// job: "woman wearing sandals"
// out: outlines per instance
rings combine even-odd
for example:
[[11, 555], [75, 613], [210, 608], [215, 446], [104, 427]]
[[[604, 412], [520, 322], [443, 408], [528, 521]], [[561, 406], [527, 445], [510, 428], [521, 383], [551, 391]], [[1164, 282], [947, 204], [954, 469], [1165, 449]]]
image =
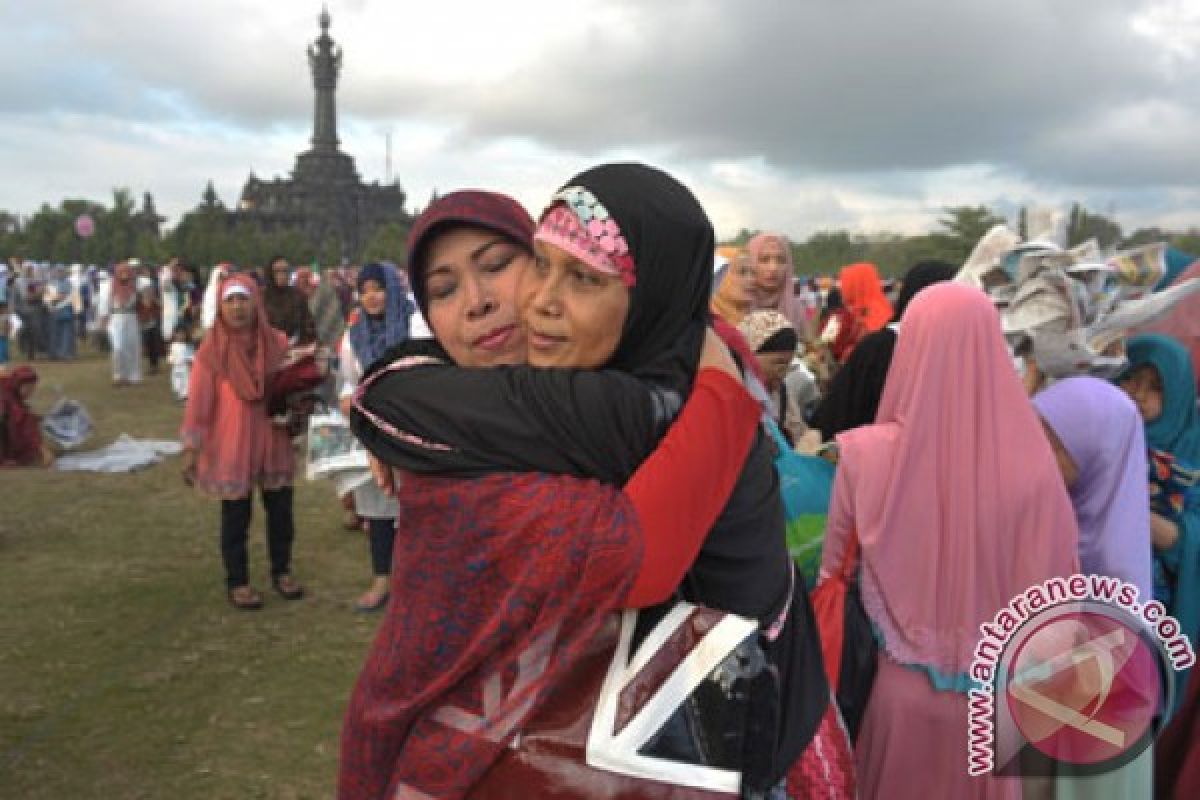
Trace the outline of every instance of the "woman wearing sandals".
[[[396, 269], [389, 264], [371, 263], [363, 267], [356, 279], [361, 312], [342, 339], [339, 354], [341, 388], [340, 403], [343, 414], [350, 414], [351, 399], [364, 371], [390, 347], [407, 339], [412, 308], [408, 303], [408, 292]], [[389, 583], [398, 507], [395, 498], [388, 496], [371, 480], [353, 491], [356, 513], [367, 520], [373, 579], [369, 589], [355, 602], [355, 610], [362, 612], [372, 612], [382, 609], [389, 597]]]
[[221, 548], [230, 603], [239, 610], [257, 610], [263, 606], [262, 596], [249, 583], [246, 544], [252, 509], [252, 492], [258, 486], [267, 515], [267, 540], [273, 588], [288, 601], [302, 598], [304, 590], [289, 573], [293, 537], [293, 450], [285, 427], [273, 425], [266, 409], [270, 376], [280, 368], [288, 348], [284, 334], [267, 325], [258, 285], [247, 275], [231, 275], [220, 284], [216, 321], [196, 354], [189, 384], [189, 394], [180, 436], [185, 445], [183, 481], [221, 499]]

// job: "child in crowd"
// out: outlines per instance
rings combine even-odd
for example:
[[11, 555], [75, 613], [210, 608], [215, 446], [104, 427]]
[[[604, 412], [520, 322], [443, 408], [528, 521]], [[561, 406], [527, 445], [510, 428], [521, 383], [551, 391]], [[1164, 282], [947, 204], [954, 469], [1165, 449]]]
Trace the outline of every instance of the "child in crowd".
[[180, 323], [175, 326], [167, 360], [171, 367], [171, 383], [172, 391], [177, 401], [186, 401], [191, 368], [194, 357], [194, 348], [189, 339], [189, 329], [184, 323]]

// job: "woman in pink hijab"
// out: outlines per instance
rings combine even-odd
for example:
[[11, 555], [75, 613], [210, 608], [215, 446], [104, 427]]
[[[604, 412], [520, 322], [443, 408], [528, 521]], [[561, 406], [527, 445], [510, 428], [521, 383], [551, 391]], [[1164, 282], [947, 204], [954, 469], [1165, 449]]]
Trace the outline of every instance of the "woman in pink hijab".
[[805, 340], [811, 339], [811, 320], [795, 290], [795, 271], [790, 243], [786, 237], [777, 233], [761, 233], [751, 239], [747, 247], [756, 276], [756, 286], [758, 298], [758, 310], [777, 310], [784, 315]]
[[856, 754], [862, 797], [915, 798], [1021, 798], [1020, 778], [972, 777], [967, 774], [968, 675], [981, 625], [1027, 588], [1055, 576], [1068, 576], [1077, 571], [1077, 523], [1054, 456], [1008, 357], [997, 312], [983, 292], [960, 284], [942, 283], [919, 293], [907, 310], [875, 423], [839, 434], [840, 460], [832, 494], [820, 580], [838, 570], [849, 536], [856, 530], [861, 548], [860, 588], [865, 610], [880, 640], [877, 675], [865, 712]]

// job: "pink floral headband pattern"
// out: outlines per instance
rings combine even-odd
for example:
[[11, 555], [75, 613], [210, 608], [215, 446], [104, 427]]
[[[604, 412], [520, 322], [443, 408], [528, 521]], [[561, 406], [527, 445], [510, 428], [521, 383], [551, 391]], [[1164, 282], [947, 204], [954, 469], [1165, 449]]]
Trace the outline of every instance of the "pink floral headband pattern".
[[617, 223], [608, 211], [588, 189], [581, 187], [568, 187], [555, 195], [550, 208], [544, 216], [534, 238], [560, 247], [599, 271], [619, 277], [626, 287], [631, 288], [636, 284], [635, 267], [628, 244]]

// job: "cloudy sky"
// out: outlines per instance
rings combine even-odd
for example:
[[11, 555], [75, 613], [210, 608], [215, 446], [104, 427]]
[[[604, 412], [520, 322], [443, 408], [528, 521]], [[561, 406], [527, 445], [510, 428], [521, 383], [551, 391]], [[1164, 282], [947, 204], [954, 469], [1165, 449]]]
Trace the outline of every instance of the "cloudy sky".
[[[915, 232], [930, 229], [944, 205], [985, 203], [1008, 213], [1023, 203], [1082, 203], [1116, 217], [1128, 231], [1144, 225], [1200, 228], [1200, 0], [588, 0], [437, 0], [331, 0], [332, 34], [345, 51], [337, 98], [340, 139], [367, 181], [385, 178], [385, 135], [392, 134], [393, 170], [417, 206], [432, 192], [475, 185], [509, 191], [534, 211], [571, 173], [602, 160], [631, 157], [666, 167], [694, 188], [724, 237], [743, 227], [782, 230], [798, 238], [826, 229]], [[209, 178], [226, 204], [234, 205], [247, 175], [286, 175], [311, 134], [313, 94], [304, 47], [317, 35], [318, 0], [104, 0], [0, 0], [0, 75], [0, 208], [30, 214], [41, 202], [81, 196], [107, 202], [115, 185], [150, 192], [171, 222], [197, 203]]]

